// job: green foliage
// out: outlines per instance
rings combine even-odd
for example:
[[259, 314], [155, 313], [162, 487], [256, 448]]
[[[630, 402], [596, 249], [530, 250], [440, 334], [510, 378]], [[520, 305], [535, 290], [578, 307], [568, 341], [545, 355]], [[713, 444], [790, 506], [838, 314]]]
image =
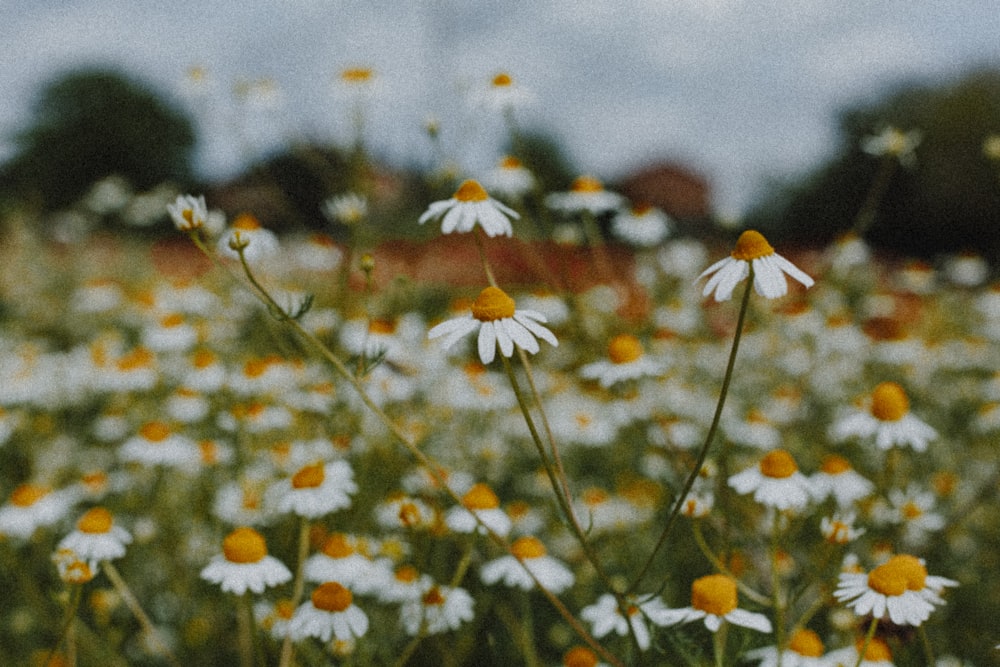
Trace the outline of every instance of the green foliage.
[[827, 164], [797, 182], [787, 184], [750, 214], [749, 225], [763, 230], [774, 242], [819, 244], [851, 229], [882, 168], [881, 161], [895, 158], [869, 155], [861, 150], [862, 140], [890, 126], [905, 131], [918, 130], [922, 136], [912, 167], [896, 163], [883, 194], [875, 203], [874, 220], [865, 237], [878, 248], [932, 258], [936, 253], [974, 250], [996, 260], [1000, 254], [1000, 169], [983, 153], [983, 141], [1000, 130], [1000, 71], [984, 70], [971, 73], [954, 83], [943, 86], [904, 86], [871, 104], [845, 110], [840, 116], [841, 148]]
[[43, 209], [53, 210], [73, 204], [96, 181], [113, 174], [123, 176], [138, 190], [148, 189], [168, 179], [185, 185], [191, 177], [190, 159], [196, 137], [190, 121], [160, 98], [145, 85], [113, 70], [83, 69], [61, 75], [43, 87], [31, 111], [31, 125], [16, 136], [17, 154], [2, 170], [0, 186], [16, 195], [35, 199]]

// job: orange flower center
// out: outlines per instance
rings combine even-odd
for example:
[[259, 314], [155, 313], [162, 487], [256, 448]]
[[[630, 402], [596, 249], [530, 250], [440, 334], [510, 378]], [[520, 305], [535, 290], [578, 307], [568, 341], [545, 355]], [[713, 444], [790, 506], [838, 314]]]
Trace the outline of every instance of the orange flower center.
[[254, 231], [260, 229], [261, 225], [256, 217], [249, 213], [242, 213], [233, 221], [232, 225], [234, 229], [244, 231]]
[[411, 583], [417, 580], [419, 575], [417, 569], [410, 565], [404, 565], [395, 570], [394, 576], [396, 580], [402, 583]]
[[726, 575], [714, 574], [696, 579], [692, 584], [692, 607], [710, 614], [721, 617], [737, 608], [737, 589], [735, 581]]
[[32, 505], [49, 493], [49, 489], [43, 486], [32, 484], [24, 484], [17, 487], [12, 493], [10, 499], [12, 504], [19, 507], [28, 507]]
[[313, 488], [319, 487], [323, 483], [325, 476], [324, 466], [321, 462], [312, 465], [308, 465], [299, 470], [292, 478], [292, 485], [293, 489]]
[[391, 334], [395, 332], [396, 328], [396, 324], [393, 320], [381, 318], [371, 319], [369, 323], [368, 330], [370, 333], [381, 334]]
[[341, 80], [350, 84], [359, 84], [364, 83], [372, 79], [374, 74], [373, 70], [371, 68], [361, 67], [353, 67], [351, 68], [347, 68], [341, 71], [340, 76]]
[[599, 664], [597, 656], [590, 649], [580, 646], [571, 649], [564, 655], [563, 660], [564, 667], [595, 667]]
[[425, 593], [422, 599], [423, 604], [427, 606], [438, 606], [444, 604], [445, 600], [438, 586], [434, 586], [426, 593]]
[[499, 166], [503, 169], [518, 169], [522, 167], [522, 162], [517, 158], [513, 156], [506, 156], [500, 160]]
[[747, 230], [742, 233], [738, 239], [731, 255], [734, 259], [744, 261], [750, 261], [773, 254], [774, 250], [763, 235], [756, 231], [752, 230]]
[[262, 535], [252, 528], [242, 527], [233, 531], [223, 539], [223, 553], [228, 562], [243, 564], [260, 562], [267, 554], [266, 544]]
[[332, 533], [323, 544], [322, 552], [327, 556], [336, 559], [345, 558], [355, 553], [354, 549], [348, 542], [346, 536], [342, 533]]
[[149, 442], [161, 442], [167, 438], [171, 432], [170, 428], [164, 422], [156, 421], [145, 423], [140, 429], [140, 435]]
[[487, 192], [476, 180], [468, 179], [463, 182], [455, 193], [454, 198], [461, 202], [480, 202], [485, 201], [489, 198]]
[[520, 559], [532, 559], [541, 557], [546, 555], [546, 550], [541, 541], [532, 536], [524, 536], [516, 540], [512, 545], [511, 550], [514, 555]]
[[462, 505], [469, 510], [478, 510], [495, 509], [499, 507], [499, 499], [490, 487], [483, 483], [477, 483], [462, 497]]
[[195, 368], [200, 369], [206, 368], [214, 364], [216, 360], [215, 354], [207, 350], [199, 350], [192, 356], [192, 363]]
[[873, 590], [887, 596], [901, 596], [906, 590], [921, 591], [925, 586], [927, 574], [926, 569], [918, 559], [909, 555], [898, 555], [871, 571], [868, 578], [868, 586]]
[[849, 461], [843, 457], [836, 455], [829, 455], [824, 458], [820, 468], [822, 472], [831, 475], [838, 475], [851, 470], [852, 467]]
[[283, 599], [277, 602], [275, 606], [275, 613], [277, 617], [286, 620], [290, 620], [294, 614], [295, 608], [291, 600]]
[[603, 185], [600, 180], [591, 176], [583, 175], [576, 178], [571, 185], [571, 191], [577, 193], [594, 193], [603, 191]]
[[337, 582], [326, 582], [319, 585], [313, 592], [311, 597], [314, 608], [329, 612], [342, 612], [348, 608], [352, 603], [353, 599], [352, 593], [346, 588]]
[[876, 387], [872, 395], [871, 414], [881, 421], [898, 421], [909, 411], [909, 403], [906, 393], [899, 384], [892, 382], [883, 382]]
[[492, 85], [495, 87], [506, 87], [511, 86], [513, 82], [512, 78], [509, 74], [505, 72], [501, 72], [494, 76], [492, 80]]
[[770, 452], [760, 461], [760, 472], [765, 476], [771, 478], [787, 478], [797, 472], [798, 468], [794, 460], [788, 452], [784, 450], [778, 449]]
[[643, 348], [641, 343], [638, 338], [630, 334], [620, 334], [611, 339], [608, 345], [608, 355], [612, 362], [616, 364], [622, 364], [632, 362], [643, 356]]
[[792, 651], [802, 656], [809, 657], [822, 657], [824, 648], [822, 641], [814, 631], [806, 629], [801, 629], [794, 634], [787, 647]]
[[398, 516], [401, 523], [406, 526], [414, 526], [420, 524], [421, 512], [417, 505], [411, 502], [405, 502], [400, 505]]
[[116, 363], [118, 370], [126, 372], [144, 368], [149, 368], [154, 363], [154, 356], [152, 352], [145, 348], [139, 347], [118, 359]]
[[182, 314], [173, 314], [167, 315], [160, 319], [160, 325], [165, 328], [171, 328], [179, 326], [185, 322]]
[[[865, 661], [892, 661], [892, 656], [891, 651], [886, 643], [883, 639], [874, 636], [869, 643], [863, 657]], [[859, 639], [856, 643], [856, 650], [860, 651], [864, 643], [864, 639]]]
[[491, 286], [481, 291], [473, 303], [471, 308], [473, 317], [479, 321], [488, 322], [513, 317], [515, 310], [515, 301], [499, 288]]
[[79, 520], [76, 527], [82, 532], [92, 534], [97, 534], [108, 533], [112, 526], [113, 521], [111, 513], [106, 509], [102, 507], [94, 507], [86, 512]]

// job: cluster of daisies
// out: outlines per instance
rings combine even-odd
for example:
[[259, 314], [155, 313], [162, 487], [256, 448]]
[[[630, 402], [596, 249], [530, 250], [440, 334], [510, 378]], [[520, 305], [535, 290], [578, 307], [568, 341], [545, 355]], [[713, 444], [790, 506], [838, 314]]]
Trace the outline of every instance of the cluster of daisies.
[[[452, 302], [408, 302], [391, 293], [371, 295], [362, 309], [329, 297], [330, 278], [346, 254], [328, 240], [280, 238], [248, 214], [228, 222], [200, 197], [180, 196], [168, 208], [173, 222], [223, 265], [192, 278], [104, 259], [57, 271], [57, 257], [13, 249], [5, 271], [24, 276], [0, 354], [0, 444], [15, 463], [4, 472], [0, 532], [17, 590], [36, 591], [39, 582], [87, 593], [80, 622], [101, 632], [131, 612], [145, 632], [107, 631], [112, 653], [225, 663], [250, 646], [268, 660], [324, 664], [331, 655], [379, 665], [403, 655], [444, 656], [472, 664], [496, 655], [577, 666], [643, 653], [677, 661], [711, 649], [719, 662], [770, 665], [887, 665], [922, 654], [924, 643], [968, 657], [1000, 640], [949, 604], [961, 580], [997, 592], [1000, 582], [974, 555], [996, 526], [995, 473], [984, 461], [1000, 424], [1000, 291], [949, 279], [969, 271], [878, 264], [857, 237], [792, 263], [755, 231], [744, 231], [723, 260], [699, 241], [666, 238], [667, 224], [584, 176], [567, 192], [549, 194], [545, 203], [569, 218], [611, 214], [613, 232], [646, 249], [627, 267], [614, 267], [618, 282], [571, 295], [485, 283], [477, 291], [456, 290]], [[459, 183], [453, 197], [431, 204], [414, 224], [440, 224], [442, 233], [512, 236], [526, 210], [485, 180]], [[59, 600], [23, 595], [3, 615], [0, 645], [28, 643], [58, 633]], [[341, 378], [286, 328], [289, 318], [353, 370], [351, 381]], [[538, 434], [556, 444], [565, 503], [555, 503], [550, 474], [531, 441]], [[368, 204], [348, 193], [325, 204], [330, 218], [360, 225]], [[737, 324], [746, 320], [725, 405], [713, 427], [718, 392]], [[265, 308], [241, 280], [242, 258], [274, 302]], [[679, 515], [666, 548], [644, 568], [674, 507]], [[589, 637], [576, 636], [543, 593], [557, 597]], [[433, 464], [421, 466], [397, 443], [402, 432]], [[678, 497], [710, 433], [714, 439], [685, 496]], [[584, 529], [583, 541], [569, 529], [568, 512]], [[638, 293], [644, 308], [627, 308]]]

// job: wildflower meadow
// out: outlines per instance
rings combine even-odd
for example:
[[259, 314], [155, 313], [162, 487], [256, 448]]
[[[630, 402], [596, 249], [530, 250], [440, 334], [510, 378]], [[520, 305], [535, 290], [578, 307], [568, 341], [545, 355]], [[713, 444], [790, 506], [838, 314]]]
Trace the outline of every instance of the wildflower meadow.
[[[200, 192], [170, 192], [157, 200], [156, 214], [172, 221], [172, 232], [159, 237], [92, 234], [61, 243], [41, 235], [29, 213], [7, 213], [0, 250], [0, 587], [0, 665], [441, 665], [445, 666], [750, 665], [797, 667], [1000, 665], [1000, 466], [1000, 285], [979, 256], [952, 256], [935, 265], [880, 256], [863, 240], [892, 171], [920, 158], [920, 133], [874, 127], [862, 150], [885, 165], [859, 209], [853, 233], [821, 247], [775, 247], [761, 232], [745, 228], [701, 238], [680, 232], [671, 217], [582, 175], [565, 191], [545, 191], [517, 155], [516, 111], [527, 95], [512, 76], [500, 73], [472, 97], [475, 110], [507, 120], [513, 149], [490, 174], [460, 174], [444, 165], [425, 176], [440, 196], [410, 204], [424, 213], [391, 224], [414, 240], [401, 255], [368, 227], [383, 201], [370, 178], [349, 178], [352, 188], [325, 194], [325, 233], [283, 232], [263, 225], [254, 210], [224, 212]], [[360, 67], [343, 73], [345, 86], [368, 87], [375, 73]], [[349, 168], [361, 176], [370, 162], [359, 133]], [[364, 105], [345, 109], [363, 132]]]

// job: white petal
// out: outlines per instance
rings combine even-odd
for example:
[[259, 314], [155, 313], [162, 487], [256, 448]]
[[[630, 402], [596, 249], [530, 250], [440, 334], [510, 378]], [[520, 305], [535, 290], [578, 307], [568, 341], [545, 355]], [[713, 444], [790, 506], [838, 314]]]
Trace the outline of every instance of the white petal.
[[496, 334], [496, 330], [493, 322], [483, 322], [481, 325], [478, 338], [478, 353], [483, 364], [488, 364], [492, 362], [495, 356], [497, 338]]
[[539, 346], [537, 341], [523, 325], [513, 319], [505, 318], [499, 322], [503, 329], [517, 345], [529, 353], [534, 354], [539, 351]]

